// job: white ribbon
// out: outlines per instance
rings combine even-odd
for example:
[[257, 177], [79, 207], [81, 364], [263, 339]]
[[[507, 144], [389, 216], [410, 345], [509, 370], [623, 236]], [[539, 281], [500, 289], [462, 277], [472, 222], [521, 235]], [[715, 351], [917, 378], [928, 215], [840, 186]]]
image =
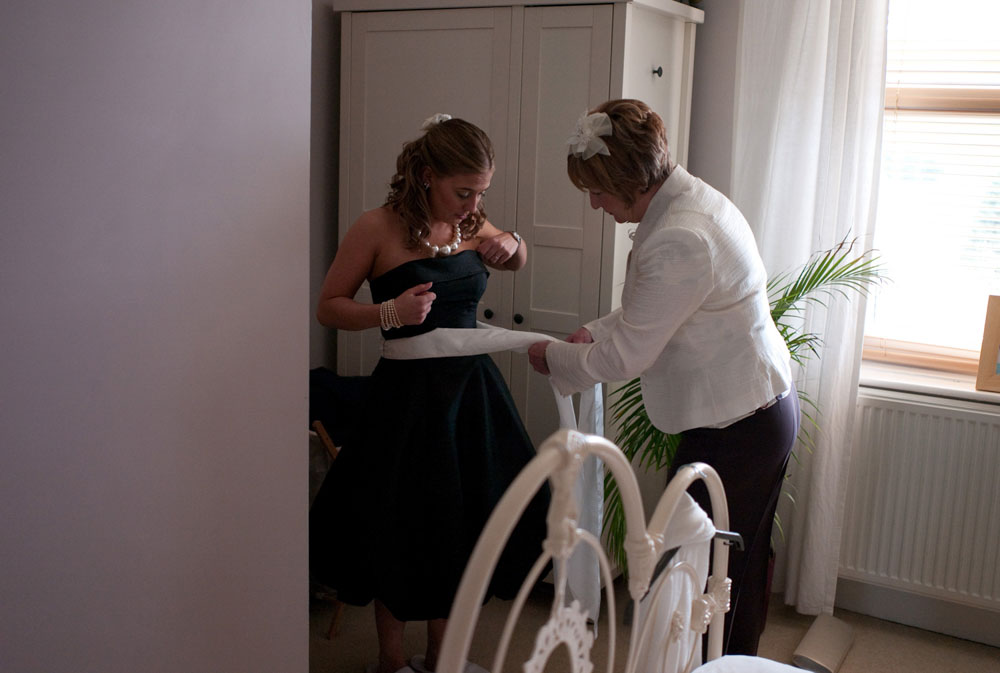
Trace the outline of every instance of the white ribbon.
[[576, 128], [568, 140], [569, 154], [586, 160], [598, 153], [610, 157], [610, 152], [605, 142], [600, 137], [612, 135], [613, 127], [610, 119], [606, 113], [595, 113], [581, 116], [577, 122]]
[[[384, 340], [382, 344], [382, 357], [389, 359], [415, 359], [484, 354], [508, 350], [526, 354], [531, 345], [542, 340], [559, 341], [554, 336], [538, 333], [508, 330], [477, 322], [477, 329], [440, 328], [412, 337]], [[585, 460], [573, 490], [579, 504], [578, 525], [600, 539], [603, 514], [603, 463], [595, 456], [591, 455]], [[589, 545], [579, 545], [567, 562], [567, 584], [572, 598], [578, 599], [589, 615], [598, 615], [600, 604], [600, 577], [599, 560]], [[581, 392], [579, 421], [574, 410], [572, 396], [562, 396], [549, 377], [558, 411], [560, 427], [591, 434], [603, 434], [603, 410], [602, 387], [600, 383]]]

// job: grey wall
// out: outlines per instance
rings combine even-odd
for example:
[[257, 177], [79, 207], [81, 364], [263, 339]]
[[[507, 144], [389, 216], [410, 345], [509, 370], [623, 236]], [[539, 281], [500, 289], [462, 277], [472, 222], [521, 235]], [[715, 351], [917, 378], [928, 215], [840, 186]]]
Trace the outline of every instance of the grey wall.
[[310, 367], [326, 366], [334, 370], [336, 366], [336, 331], [321, 326], [314, 317], [320, 289], [327, 270], [333, 259], [338, 239], [339, 121], [340, 79], [340, 16], [332, 11], [332, 0], [313, 0], [312, 87], [312, 164], [310, 227], [310, 300], [307, 320], [310, 327]]
[[743, 0], [702, 0], [698, 6], [705, 11], [705, 22], [697, 28], [691, 127], [688, 167], [690, 171], [727, 195], [731, 195], [733, 134], [735, 119], [734, 99], [736, 90], [736, 68], [739, 46], [739, 18]]
[[308, 351], [310, 6], [275, 0], [4, 1], [0, 11], [0, 416], [0, 667], [6, 673], [308, 671], [306, 428]]

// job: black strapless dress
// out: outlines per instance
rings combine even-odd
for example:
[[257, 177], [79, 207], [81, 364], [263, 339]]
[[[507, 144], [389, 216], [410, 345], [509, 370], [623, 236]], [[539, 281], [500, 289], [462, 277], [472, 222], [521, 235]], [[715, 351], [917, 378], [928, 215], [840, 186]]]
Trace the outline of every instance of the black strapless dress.
[[[341, 601], [363, 606], [375, 598], [383, 602], [398, 620], [413, 621], [447, 617], [464, 568], [488, 516], [507, 487], [535, 453], [504, 380], [488, 354], [408, 360], [380, 360], [370, 378], [369, 393], [351, 436], [327, 475], [310, 511], [310, 570], [314, 579], [337, 590]], [[385, 339], [413, 336], [438, 327], [475, 328], [477, 302], [485, 290], [488, 273], [476, 251], [466, 251], [447, 257], [406, 262], [370, 282], [374, 302], [391, 299], [414, 285], [430, 281], [437, 296], [424, 323], [383, 332]], [[546, 488], [532, 503], [508, 544], [491, 583], [490, 594], [512, 599], [541, 550], [549, 496]]]

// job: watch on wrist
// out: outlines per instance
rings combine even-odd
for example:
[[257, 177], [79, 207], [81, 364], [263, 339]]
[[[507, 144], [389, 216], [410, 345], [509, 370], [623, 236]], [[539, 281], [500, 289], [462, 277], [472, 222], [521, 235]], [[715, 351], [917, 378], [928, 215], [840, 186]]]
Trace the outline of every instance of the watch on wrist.
[[515, 231], [511, 231], [507, 232], [510, 233], [516, 241], [518, 245], [519, 248], [522, 242], [522, 237]]

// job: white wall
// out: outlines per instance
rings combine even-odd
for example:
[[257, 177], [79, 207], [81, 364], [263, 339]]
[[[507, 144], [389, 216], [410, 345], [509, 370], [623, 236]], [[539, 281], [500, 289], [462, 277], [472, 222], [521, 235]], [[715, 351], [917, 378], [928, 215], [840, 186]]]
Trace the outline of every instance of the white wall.
[[4, 1], [0, 8], [0, 477], [0, 666], [4, 672], [292, 672], [308, 670], [306, 429], [308, 345], [308, 273], [310, 6], [273, 0]]

